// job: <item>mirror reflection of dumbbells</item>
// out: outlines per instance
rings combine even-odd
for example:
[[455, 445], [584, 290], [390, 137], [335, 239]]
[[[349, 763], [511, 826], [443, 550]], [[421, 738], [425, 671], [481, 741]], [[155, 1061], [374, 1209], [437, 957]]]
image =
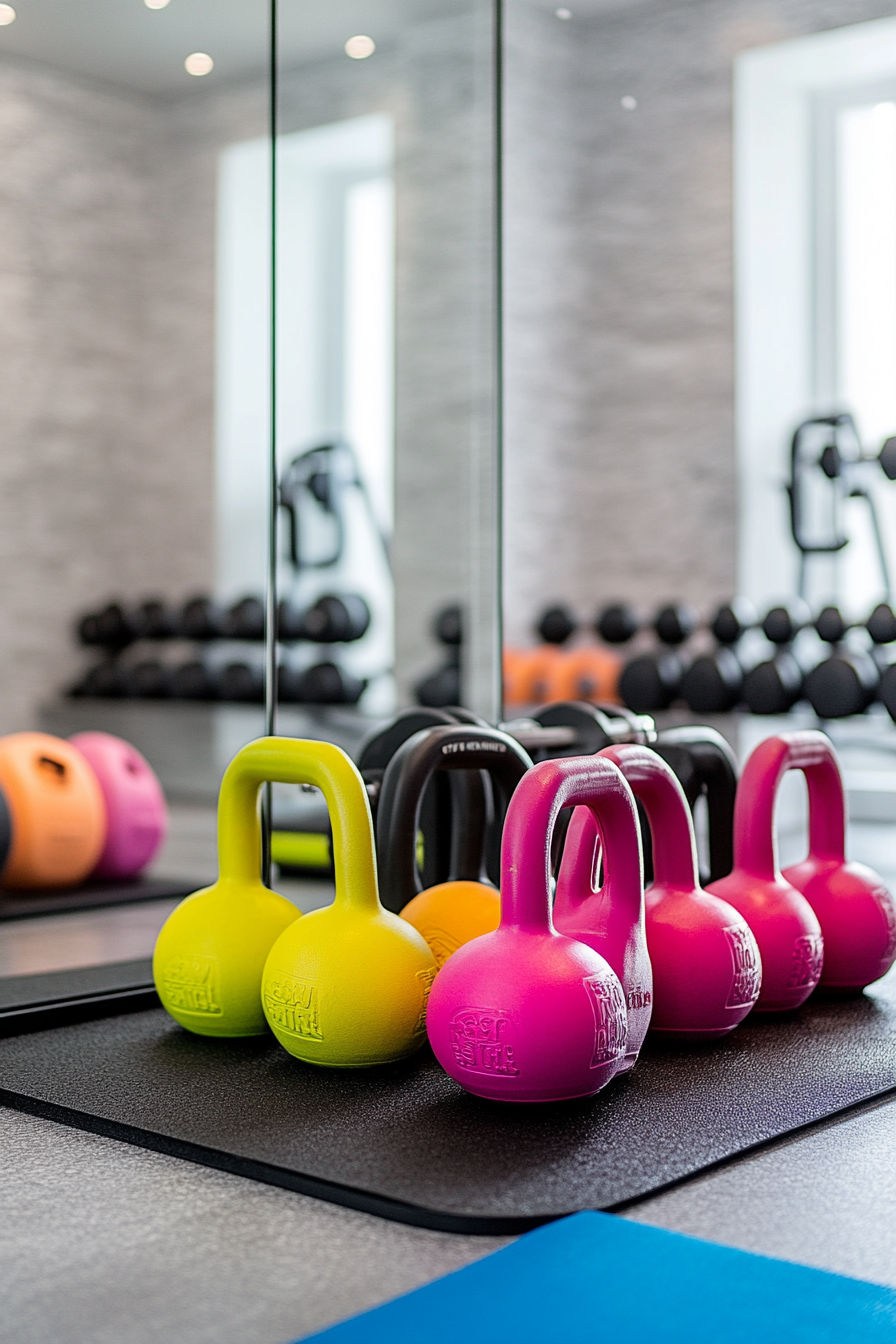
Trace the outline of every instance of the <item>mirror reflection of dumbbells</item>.
[[[659, 647], [628, 659], [618, 684], [623, 702], [639, 714], [665, 709], [678, 699], [696, 714], [721, 713], [741, 706], [758, 715], [784, 714], [804, 699], [821, 719], [842, 718], [862, 713], [878, 698], [896, 719], [896, 667], [886, 647], [896, 643], [896, 614], [888, 604], [880, 603], [866, 620], [849, 622], [835, 605], [826, 606], [814, 617], [802, 599], [792, 599], [771, 608], [760, 620], [748, 601], [741, 598], [721, 606], [702, 628], [692, 609], [676, 604], [661, 608], [650, 625]], [[639, 628], [632, 610], [619, 605], [607, 609], [597, 624], [607, 640], [628, 641]], [[682, 647], [699, 633], [712, 636], [714, 647], [687, 658]]]
[[603, 703], [619, 702], [618, 683], [623, 658], [614, 650], [605, 646], [613, 641], [602, 635], [604, 645], [594, 642], [593, 634], [602, 634], [598, 627], [600, 618], [592, 625], [578, 620], [567, 606], [558, 604], [547, 608], [536, 623], [535, 632], [541, 643], [531, 648], [505, 648], [503, 656], [504, 696], [506, 706], [526, 706], [569, 700]]
[[[203, 595], [192, 598], [177, 609], [156, 598], [131, 608], [117, 601], [81, 618], [76, 628], [80, 644], [103, 651], [103, 658], [80, 678], [70, 692], [73, 696], [148, 699], [209, 700], [260, 703], [264, 700], [264, 661], [261, 647], [265, 629], [265, 607], [260, 597], [249, 595], [226, 607]], [[278, 688], [282, 702], [316, 704], [357, 704], [368, 683], [343, 669], [335, 657], [312, 663], [300, 654], [301, 645], [337, 646], [363, 639], [370, 625], [370, 609], [362, 597], [350, 594], [324, 594], [307, 607], [286, 600], [279, 607], [279, 638], [286, 651], [279, 669]], [[144, 654], [142, 641], [182, 641], [201, 646], [183, 662]]]

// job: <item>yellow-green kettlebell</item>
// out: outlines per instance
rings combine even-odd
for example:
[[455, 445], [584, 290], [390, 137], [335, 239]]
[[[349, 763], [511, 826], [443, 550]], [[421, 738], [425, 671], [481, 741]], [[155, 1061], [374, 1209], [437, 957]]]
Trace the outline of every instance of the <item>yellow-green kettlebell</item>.
[[163, 1006], [183, 1027], [202, 1035], [238, 1037], [267, 1033], [260, 995], [262, 970], [270, 948], [282, 932], [301, 915], [292, 903], [263, 885], [260, 874], [261, 836], [258, 809], [258, 790], [263, 781], [317, 782], [321, 760], [350, 764], [338, 748], [315, 742], [273, 737], [250, 742], [230, 762], [221, 785], [218, 810], [219, 880], [187, 898], [173, 911], [159, 933], [153, 959], [154, 980]]
[[359, 771], [345, 754], [330, 744], [301, 743], [308, 753], [302, 780], [321, 788], [330, 812], [336, 893], [333, 905], [307, 914], [284, 930], [271, 947], [262, 976], [262, 1000], [265, 1016], [277, 1039], [289, 1053], [306, 1062], [333, 1067], [365, 1067], [399, 1060], [425, 1043], [426, 1003], [437, 968], [430, 949], [416, 929], [381, 906], [378, 894], [372, 818], [367, 794]]

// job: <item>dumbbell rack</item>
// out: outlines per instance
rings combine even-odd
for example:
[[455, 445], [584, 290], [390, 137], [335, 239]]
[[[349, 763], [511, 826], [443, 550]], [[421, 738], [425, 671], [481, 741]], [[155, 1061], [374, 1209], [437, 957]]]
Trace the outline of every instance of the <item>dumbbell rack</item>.
[[427, 1048], [401, 1064], [366, 1070], [327, 1070], [301, 1064], [279, 1049], [271, 1037], [213, 1041], [182, 1032], [161, 1009], [144, 1007], [152, 992], [135, 967], [135, 982], [108, 1000], [106, 1018], [36, 1031], [44, 1023], [37, 1006], [17, 1018], [0, 1001], [0, 1103], [83, 1129], [411, 1224], [459, 1232], [514, 1233], [583, 1208], [615, 1210], [814, 1124], [896, 1091], [896, 981], [892, 976], [848, 1002], [813, 999], [787, 1018], [749, 1020], [723, 1041], [689, 1049], [647, 1044], [634, 1071], [591, 1099], [542, 1107], [502, 1106], [472, 1098], [442, 1072]]

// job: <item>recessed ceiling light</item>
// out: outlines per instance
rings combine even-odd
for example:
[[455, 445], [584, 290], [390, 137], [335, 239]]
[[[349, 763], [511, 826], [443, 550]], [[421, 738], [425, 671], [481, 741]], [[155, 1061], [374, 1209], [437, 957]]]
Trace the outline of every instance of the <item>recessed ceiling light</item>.
[[572, 11], [566, 7], [556, 8], [555, 14], [557, 18], [564, 20], [568, 20], [572, 18]]
[[376, 45], [373, 39], [365, 35], [357, 35], [350, 38], [345, 44], [344, 51], [350, 58], [358, 60], [365, 59], [372, 55], [376, 49]]
[[165, 8], [170, 2], [170, 0], [144, 0], [144, 3], [147, 8], [153, 10], [159, 10]]
[[200, 52], [196, 52], [188, 56], [184, 63], [185, 68], [188, 74], [198, 77], [204, 76], [211, 72], [214, 66], [214, 62], [211, 56], [206, 53]]
[[621, 106], [625, 109], [631, 111], [635, 110], [638, 106], [637, 99], [631, 95], [624, 95], [620, 100]]
[[15, 21], [16, 15], [15, 9], [10, 5], [6, 3], [0, 3], [0, 26], [7, 26]]

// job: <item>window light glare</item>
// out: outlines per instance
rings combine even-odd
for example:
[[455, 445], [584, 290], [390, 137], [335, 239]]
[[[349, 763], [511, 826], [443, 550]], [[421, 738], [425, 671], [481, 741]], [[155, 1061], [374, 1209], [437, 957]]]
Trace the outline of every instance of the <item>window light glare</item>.
[[214, 67], [214, 62], [211, 56], [206, 53], [200, 52], [196, 52], [189, 55], [183, 63], [188, 74], [198, 77], [204, 76], [210, 73]]
[[365, 35], [356, 35], [346, 41], [344, 48], [346, 55], [353, 59], [358, 60], [366, 59], [376, 51], [376, 45], [373, 39]]
[[633, 95], [624, 95], [620, 100], [621, 105], [625, 110], [632, 111], [636, 109], [638, 105], [637, 100]]
[[572, 17], [572, 11], [565, 7], [560, 7], [555, 10], [556, 18], [563, 20], [570, 20]]
[[144, 5], [151, 10], [160, 10], [168, 6], [171, 0], [144, 0]]
[[0, 3], [0, 26], [7, 26], [15, 21], [16, 15], [16, 11], [10, 4]]

